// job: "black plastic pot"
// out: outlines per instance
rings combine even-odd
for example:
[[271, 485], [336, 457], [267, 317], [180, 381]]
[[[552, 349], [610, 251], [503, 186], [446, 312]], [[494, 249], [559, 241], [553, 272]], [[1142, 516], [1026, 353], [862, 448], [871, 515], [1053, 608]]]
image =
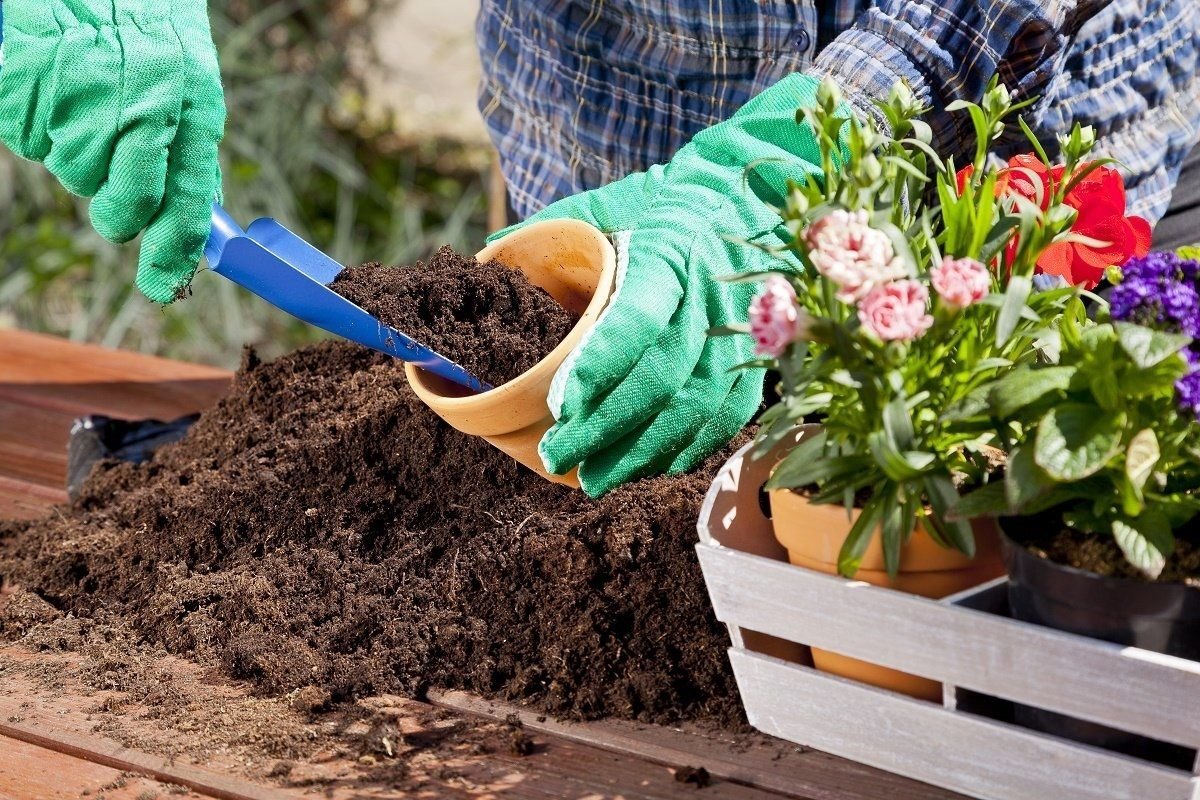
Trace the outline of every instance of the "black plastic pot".
[[72, 426], [68, 442], [67, 492], [72, 502], [95, 463], [109, 459], [137, 463], [148, 461], [159, 447], [181, 440], [192, 424], [200, 417], [198, 413], [167, 422], [154, 419], [138, 420], [115, 419], [102, 415], [92, 415], [76, 419]]
[[[1009, 574], [1008, 592], [1011, 615], [1016, 619], [1111, 642], [1200, 661], [1200, 589], [1180, 583], [1151, 583], [1125, 578], [1109, 577], [1063, 565], [1034, 555], [1020, 542], [1034, 540], [1049, 532], [1044, 526], [1060, 524], [1058, 517], [1000, 519], [1004, 560]], [[1190, 768], [1193, 751], [1035, 708], [1017, 706], [1015, 717], [1019, 724], [1069, 739]]]

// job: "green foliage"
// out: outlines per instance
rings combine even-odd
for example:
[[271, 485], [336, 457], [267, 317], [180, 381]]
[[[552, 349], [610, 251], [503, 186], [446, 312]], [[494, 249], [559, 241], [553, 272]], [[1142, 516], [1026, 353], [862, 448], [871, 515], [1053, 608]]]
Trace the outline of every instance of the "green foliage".
[[1180, 351], [1191, 339], [1123, 322], [1107, 322], [1080, 329], [1074, 323], [1083, 318], [1082, 302], [1074, 300], [1064, 316], [1058, 364], [1026, 364], [990, 384], [987, 416], [1012, 449], [1002, 493], [992, 488], [967, 495], [957, 505], [959, 515], [1001, 514], [1022, 515], [1059, 507], [1065, 524], [1089, 533], [1113, 536], [1130, 562], [1149, 577], [1157, 577], [1174, 548], [1173, 530], [1200, 511], [1194, 496], [1200, 491], [1200, 461], [1187, 444], [1198, 434], [1194, 418], [1177, 408], [1174, 384], [1189, 368]]
[[[402, 145], [369, 128], [361, 112], [361, 90], [350, 54], [367, 52], [369, 31], [392, 0], [370, 0], [351, 10], [349, 4], [299, 0], [252, 3], [241, 0], [219, 0], [209, 5], [227, 93], [228, 124], [222, 152], [227, 207], [241, 221], [272, 215], [344, 264], [373, 260], [407, 264], [445, 243], [471, 253], [483, 243], [485, 206], [480, 156], [457, 145], [426, 142]], [[91, 230], [85, 202], [69, 196], [41, 168], [0, 153], [0, 322], [100, 343], [224, 365], [236, 364], [242, 343], [255, 343], [267, 357], [319, 338], [321, 334], [204, 269], [195, 278], [193, 296], [163, 309], [149, 302], [132, 287], [137, 260], [136, 246], [112, 247]]]

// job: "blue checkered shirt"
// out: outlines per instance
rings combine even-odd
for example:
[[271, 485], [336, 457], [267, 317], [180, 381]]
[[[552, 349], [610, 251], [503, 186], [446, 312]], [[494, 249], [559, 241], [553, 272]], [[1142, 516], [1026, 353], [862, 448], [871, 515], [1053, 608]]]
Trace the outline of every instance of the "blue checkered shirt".
[[[1077, 122], [1095, 126], [1102, 151], [1124, 165], [1132, 212], [1156, 222], [1166, 210], [1182, 160], [1200, 135], [1200, 0], [690, 0], [483, 0], [476, 31], [484, 71], [479, 104], [500, 158], [514, 210], [523, 218], [557, 199], [665, 162], [698, 131], [730, 116], [752, 96], [792, 72], [805, 71], [834, 77], [863, 114], [902, 77], [935, 109], [929, 119], [943, 153], [962, 153], [974, 147], [966, 116], [937, 111], [957, 97], [978, 98], [990, 76], [997, 72], [1017, 97], [1041, 96], [1027, 118], [1045, 141]], [[1010, 154], [1030, 149], [1016, 136], [1001, 145]]]

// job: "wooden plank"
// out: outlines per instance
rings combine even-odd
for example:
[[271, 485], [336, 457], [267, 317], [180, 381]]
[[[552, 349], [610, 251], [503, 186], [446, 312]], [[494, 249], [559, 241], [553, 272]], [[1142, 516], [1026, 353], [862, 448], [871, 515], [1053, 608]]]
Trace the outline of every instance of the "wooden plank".
[[832, 576], [710, 545], [697, 546], [716, 616], [722, 621], [988, 694], [1044, 708], [1189, 747], [1200, 746], [1200, 663], [1091, 639]]
[[909, 775], [986, 800], [1019, 800], [1060, 797], [1075, 800], [1194, 800], [1196, 787], [1188, 774], [1030, 732], [1017, 727], [957, 713], [935, 705], [856, 684], [803, 667], [740, 650], [733, 650], [730, 655], [751, 723], [765, 732], [814, 746], [868, 764]]
[[69, 341], [58, 337], [17, 330], [0, 331], [0, 384], [11, 386], [28, 385], [110, 383], [223, 380], [229, 378], [230, 372], [218, 368], [171, 360], [125, 350], [105, 348], [94, 345]]
[[167, 759], [126, 748], [115, 742], [96, 736], [83, 736], [35, 724], [0, 719], [0, 735], [11, 739], [121, 771], [150, 777], [160, 782], [183, 786], [200, 794], [220, 800], [270, 800], [279, 796], [274, 791], [240, 780], [182, 764], [172, 763]]
[[67, 444], [70, 427], [77, 414], [36, 407], [23, 402], [0, 398], [0, 475], [49, 487], [60, 488], [64, 487], [67, 459]]
[[550, 719], [542, 714], [504, 702], [480, 698], [465, 692], [434, 692], [428, 696], [432, 703], [455, 710], [501, 721], [516, 716], [527, 729], [672, 766], [702, 766], [714, 777], [777, 793], [782, 796], [812, 800], [873, 800], [884, 796], [892, 800], [950, 800], [960, 795], [807, 748], [783, 746], [778, 740], [755, 734], [733, 734], [690, 727], [672, 728], [615, 720], [602, 720], [583, 723]]
[[[106, 800], [142, 800], [167, 797], [171, 787], [143, 777], [128, 775], [117, 770], [75, 758], [12, 739], [0, 736], [0, 798], [19, 798], [23, 800], [80, 800], [81, 795], [102, 797]], [[182, 794], [170, 793], [171, 797], [195, 797], [188, 791]]]
[[[232, 374], [225, 370], [163, 359], [147, 355], [71, 342], [54, 337], [11, 330], [0, 332], [0, 399], [18, 407], [49, 409], [72, 417], [90, 413], [98, 413], [127, 418], [174, 418], [206, 407], [225, 393]], [[57, 441], [66, 441], [65, 433], [44, 444], [54, 450]]]
[[67, 497], [65, 490], [53, 488], [14, 479], [0, 475], [0, 519], [34, 519], [42, 516], [55, 504], [66, 503]]

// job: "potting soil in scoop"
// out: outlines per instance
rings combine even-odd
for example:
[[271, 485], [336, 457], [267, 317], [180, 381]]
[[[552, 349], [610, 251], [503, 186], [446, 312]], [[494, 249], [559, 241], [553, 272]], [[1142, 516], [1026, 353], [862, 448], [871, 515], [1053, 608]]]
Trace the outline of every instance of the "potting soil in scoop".
[[481, 440], [455, 432], [422, 405], [406, 386], [401, 363], [352, 344], [326, 342], [265, 364], [248, 353], [227, 397], [205, 413], [180, 443], [164, 447], [146, 465], [106, 464], [95, 469], [74, 505], [32, 523], [0, 523], [0, 579], [23, 586], [76, 616], [118, 615], [150, 644], [213, 665], [275, 694], [313, 685], [340, 698], [386, 691], [419, 696], [430, 687], [457, 688], [534, 703], [554, 715], [583, 718], [611, 716], [657, 721], [698, 718], [724, 725], [741, 724], [741, 710], [726, 655], [728, 636], [712, 615], [693, 548], [700, 501], [724, 453], [691, 475], [643, 480], [593, 501], [580, 492], [545, 482]]
[[494, 262], [481, 265], [473, 258], [457, 254], [450, 247], [443, 247], [427, 261], [410, 267], [389, 267], [374, 263], [348, 268], [338, 275], [331, 288], [387, 324], [464, 367], [469, 372], [496, 387], [529, 370], [565, 338], [578, 320], [542, 289], [530, 283], [521, 272]]

